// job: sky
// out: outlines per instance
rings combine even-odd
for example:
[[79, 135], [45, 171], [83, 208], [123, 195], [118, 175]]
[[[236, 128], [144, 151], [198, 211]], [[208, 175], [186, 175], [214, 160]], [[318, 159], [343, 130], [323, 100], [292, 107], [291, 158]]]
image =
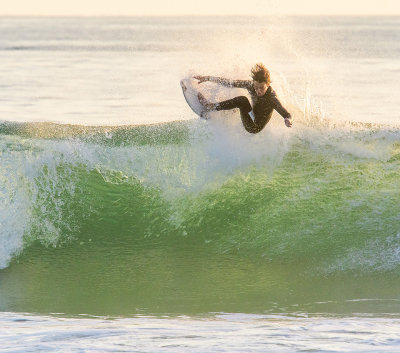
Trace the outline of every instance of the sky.
[[34, 0], [15, 0], [11, 1], [4, 1], [0, 8], [0, 15], [50, 15], [67, 16], [71, 15], [96, 16], [108, 15], [113, 16], [162, 16], [187, 15], [305, 15], [400, 15], [400, 0]]

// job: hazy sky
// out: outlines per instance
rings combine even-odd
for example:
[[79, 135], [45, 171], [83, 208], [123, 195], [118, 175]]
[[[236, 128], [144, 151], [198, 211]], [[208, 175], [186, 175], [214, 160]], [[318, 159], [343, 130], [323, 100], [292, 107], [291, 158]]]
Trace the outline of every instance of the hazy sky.
[[127, 15], [131, 16], [150, 15], [158, 16], [163, 15], [256, 15], [302, 15], [306, 14], [313, 15], [400, 15], [400, 0], [185, 0], [53, 0], [5, 0], [0, 7], [0, 15]]

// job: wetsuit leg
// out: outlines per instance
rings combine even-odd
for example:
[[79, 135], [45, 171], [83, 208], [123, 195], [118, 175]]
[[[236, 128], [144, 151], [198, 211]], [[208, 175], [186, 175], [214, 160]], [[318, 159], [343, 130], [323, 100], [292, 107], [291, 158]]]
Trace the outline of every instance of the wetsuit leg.
[[252, 109], [251, 105], [247, 97], [243, 96], [239, 96], [222, 102], [221, 102], [216, 105], [216, 109], [217, 111], [222, 110], [228, 110], [236, 108], [238, 108], [247, 112], [250, 112]]
[[215, 110], [219, 111], [222, 110], [228, 110], [236, 108], [239, 108], [242, 122], [244, 127], [248, 132], [252, 133], [256, 133], [261, 131], [252, 119], [249, 114], [252, 110], [251, 105], [247, 97], [243, 96], [239, 96], [232, 99], [221, 102], [216, 105]]

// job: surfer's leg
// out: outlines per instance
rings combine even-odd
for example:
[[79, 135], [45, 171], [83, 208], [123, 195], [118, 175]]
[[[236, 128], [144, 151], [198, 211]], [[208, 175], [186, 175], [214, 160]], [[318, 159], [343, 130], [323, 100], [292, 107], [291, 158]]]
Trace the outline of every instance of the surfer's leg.
[[222, 110], [228, 110], [236, 108], [239, 108], [241, 113], [242, 119], [242, 120], [245, 119], [246, 123], [249, 124], [254, 124], [255, 117], [253, 111], [252, 112], [252, 107], [247, 97], [243, 96], [239, 96], [232, 99], [221, 102], [216, 104], [215, 110], [219, 111]]
[[216, 104], [215, 110], [219, 111], [220, 110], [228, 110], [236, 108], [239, 108], [242, 122], [243, 125], [246, 130], [251, 133], [259, 133], [262, 129], [255, 122], [256, 119], [252, 110], [252, 107], [247, 97], [243, 96], [239, 96], [232, 99], [221, 102]]
[[252, 108], [250, 103], [247, 97], [243, 96], [238, 96], [238, 97], [217, 103], [214, 109], [218, 111], [223, 110], [228, 110], [236, 108], [239, 108], [240, 110], [248, 113], [252, 111]]
[[205, 109], [205, 111], [212, 111], [216, 109], [216, 103], [212, 103], [210, 102], [199, 92], [197, 95], [198, 99], [201, 104]]
[[256, 133], [260, 132], [265, 125], [259, 127], [255, 122], [255, 117], [253, 112], [252, 107], [247, 97], [243, 96], [239, 96], [228, 100], [217, 103], [209, 103], [200, 92], [198, 95], [199, 100], [208, 111], [213, 110], [219, 111], [224, 110], [229, 110], [237, 108], [240, 110], [241, 119], [244, 127], [248, 132], [252, 133]]
[[218, 110], [216, 111], [224, 110], [228, 110], [236, 108], [238, 108], [242, 111], [247, 112], [247, 113], [252, 112], [252, 108], [250, 103], [246, 96], [240, 96], [224, 101], [217, 103], [212, 103], [207, 100], [201, 93], [198, 93], [198, 97], [199, 101], [208, 111], [213, 110]]
[[240, 114], [242, 122], [243, 125], [246, 131], [250, 133], [254, 133], [254, 134], [259, 132], [262, 130], [253, 120], [249, 114], [249, 112], [244, 111], [240, 110]]

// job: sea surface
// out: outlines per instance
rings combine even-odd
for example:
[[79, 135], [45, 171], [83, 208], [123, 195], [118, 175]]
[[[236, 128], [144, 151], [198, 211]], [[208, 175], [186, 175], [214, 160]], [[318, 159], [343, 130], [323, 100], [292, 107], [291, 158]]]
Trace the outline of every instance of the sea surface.
[[[400, 17], [0, 17], [0, 352], [400, 352]], [[255, 136], [244, 131], [237, 111], [215, 112], [209, 120], [199, 120], [186, 104], [178, 81], [195, 73], [247, 80], [252, 66], [261, 61], [271, 70], [272, 86], [293, 117], [293, 128], [287, 128], [277, 112], [263, 131]], [[214, 83], [204, 83], [200, 87], [211, 101], [246, 93], [238, 89], [219, 91]]]

